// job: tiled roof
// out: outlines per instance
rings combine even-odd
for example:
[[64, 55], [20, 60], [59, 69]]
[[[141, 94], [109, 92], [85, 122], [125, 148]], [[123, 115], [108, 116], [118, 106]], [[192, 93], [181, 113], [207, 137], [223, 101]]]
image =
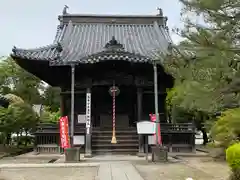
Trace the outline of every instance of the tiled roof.
[[[12, 56], [20, 58], [40, 60], [48, 60], [51, 65], [61, 65], [73, 63], [93, 63], [105, 60], [110, 60], [114, 59], [119, 60], [125, 60], [135, 62], [151, 62], [151, 60], [160, 58], [168, 53], [169, 47], [171, 40], [166, 26], [158, 24], [157, 20], [151, 23], [142, 24], [138, 23], [134, 24], [106, 23], [94, 23], [72, 22], [71, 20], [67, 23], [63, 23], [59, 25], [53, 45], [31, 50], [26, 50], [15, 48], [14, 47]], [[114, 37], [118, 44], [122, 45], [121, 51], [116, 51], [116, 48], [106, 48], [106, 44], [110, 42]]]
[[46, 46], [42, 47], [33, 49], [22, 49], [14, 47], [12, 51], [13, 51], [13, 54], [11, 54], [12, 57], [16, 57], [25, 59], [38, 60], [47, 60], [49, 61], [57, 58], [59, 53], [58, 49], [60, 48], [60, 44], [55, 43], [57, 44], [53, 44]]

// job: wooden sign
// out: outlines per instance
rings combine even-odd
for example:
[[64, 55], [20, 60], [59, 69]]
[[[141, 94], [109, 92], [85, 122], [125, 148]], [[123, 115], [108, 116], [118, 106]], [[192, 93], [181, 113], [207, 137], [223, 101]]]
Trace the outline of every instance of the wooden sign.
[[62, 117], [61, 117], [59, 121], [60, 121], [60, 135], [61, 147], [65, 149], [65, 148], [69, 148], [70, 146], [69, 140], [68, 125], [68, 117], [66, 116]]

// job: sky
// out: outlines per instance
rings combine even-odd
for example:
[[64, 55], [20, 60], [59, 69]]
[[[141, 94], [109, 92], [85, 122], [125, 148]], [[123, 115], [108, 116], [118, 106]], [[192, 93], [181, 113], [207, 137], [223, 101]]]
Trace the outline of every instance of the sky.
[[[62, 14], [62, 10], [65, 4], [69, 6], [68, 13], [89, 14], [112, 14], [135, 15], [154, 15], [158, 14], [157, 7], [162, 8], [164, 15], [168, 17], [168, 25], [169, 29], [176, 27], [180, 27], [182, 24], [180, 20], [180, 16], [181, 4], [176, 0], [141, 0], [139, 1], [133, 0], [60, 0], [1, 0], [0, 3], [0, 57], [10, 55], [13, 46], [20, 48], [34, 48], [44, 46], [52, 43], [56, 32], [56, 28], [59, 23], [57, 17]], [[179, 42], [180, 38], [172, 33], [170, 33], [174, 42]]]

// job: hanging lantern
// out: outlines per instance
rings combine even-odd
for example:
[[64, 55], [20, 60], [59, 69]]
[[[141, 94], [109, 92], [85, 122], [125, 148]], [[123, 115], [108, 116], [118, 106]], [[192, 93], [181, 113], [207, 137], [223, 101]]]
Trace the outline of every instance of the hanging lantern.
[[117, 86], [113, 86], [109, 88], [109, 91], [108, 91], [111, 96], [113, 96], [113, 92], [115, 92], [115, 96], [118, 96], [120, 94], [120, 90]]

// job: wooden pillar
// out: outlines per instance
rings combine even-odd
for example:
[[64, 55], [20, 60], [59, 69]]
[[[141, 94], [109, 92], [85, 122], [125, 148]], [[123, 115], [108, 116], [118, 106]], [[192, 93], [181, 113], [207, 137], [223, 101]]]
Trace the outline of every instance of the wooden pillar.
[[86, 125], [85, 142], [85, 157], [90, 157], [92, 156], [91, 141], [91, 128], [92, 130], [91, 125], [92, 127], [91, 118], [91, 89], [89, 88], [87, 88], [86, 93]]
[[65, 114], [65, 101], [64, 94], [61, 94], [60, 97], [60, 112], [61, 116], [64, 116]]
[[196, 140], [195, 133], [195, 124], [193, 120], [192, 122], [192, 132], [191, 137], [192, 151], [194, 153], [196, 153], [196, 149], [195, 138]]
[[[142, 88], [139, 88], [138, 86], [137, 91], [137, 116], [138, 122], [142, 120], [142, 97], [143, 95]], [[139, 150], [138, 155], [139, 157], [144, 156], [144, 141], [143, 137], [144, 139], [143, 135], [139, 135]]]
[[[61, 93], [60, 96], [60, 115], [61, 117], [66, 115], [64, 114], [66, 113], [65, 110], [65, 99], [64, 94]], [[61, 149], [60, 142], [61, 144], [60, 140], [61, 141], [59, 137], [59, 148], [58, 150], [60, 154], [61, 152], [61, 155], [64, 151], [64, 150], [62, 147]], [[59, 136], [60, 138], [60, 133]]]
[[165, 93], [163, 93], [159, 95], [158, 101], [160, 105], [159, 108], [159, 112], [160, 122], [163, 123], [167, 123], [166, 110], [166, 96], [167, 94]]

